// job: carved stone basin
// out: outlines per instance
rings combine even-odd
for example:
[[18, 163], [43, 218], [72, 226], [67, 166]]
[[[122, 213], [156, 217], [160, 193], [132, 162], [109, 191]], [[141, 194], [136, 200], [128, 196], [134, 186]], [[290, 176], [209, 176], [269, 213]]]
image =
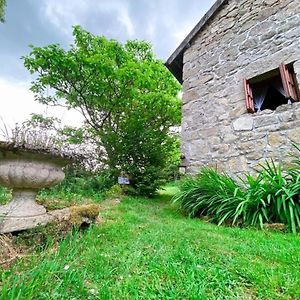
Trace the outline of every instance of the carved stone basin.
[[40, 188], [50, 187], [59, 183], [64, 179], [64, 173], [62, 168], [68, 164], [70, 158], [62, 155], [57, 152], [51, 152], [43, 151], [32, 148], [23, 148], [17, 147], [10, 143], [0, 142], [0, 185], [7, 187], [12, 189], [12, 199], [8, 204], [0, 206], [0, 233], [16, 231], [22, 230], [34, 227], [40, 224], [42, 225], [48, 223], [52, 217], [47, 214], [46, 210], [43, 206], [36, 203], [35, 198]]

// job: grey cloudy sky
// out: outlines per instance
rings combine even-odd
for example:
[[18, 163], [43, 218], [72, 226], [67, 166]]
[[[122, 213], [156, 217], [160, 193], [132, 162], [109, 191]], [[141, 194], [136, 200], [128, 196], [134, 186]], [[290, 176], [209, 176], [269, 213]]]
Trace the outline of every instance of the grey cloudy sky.
[[[143, 39], [151, 42], [157, 57], [166, 60], [193, 27], [213, 4], [215, 0], [97, 0], [7, 0], [6, 15], [6, 22], [0, 25], [0, 101], [1, 107], [0, 114], [4, 119], [9, 117], [9, 113], [13, 113], [11, 106], [14, 102], [14, 114], [18, 116], [17, 107], [21, 111], [25, 101], [27, 109], [35, 110], [36, 104], [32, 103], [33, 95], [28, 92], [29, 83], [32, 79], [27, 70], [23, 67], [23, 63], [20, 57], [29, 53], [28, 45], [42, 46], [53, 43], [58, 43], [65, 48], [72, 43], [72, 26], [78, 24], [94, 34], [101, 35], [123, 42], [128, 39]], [[15, 99], [23, 95], [26, 100]]]

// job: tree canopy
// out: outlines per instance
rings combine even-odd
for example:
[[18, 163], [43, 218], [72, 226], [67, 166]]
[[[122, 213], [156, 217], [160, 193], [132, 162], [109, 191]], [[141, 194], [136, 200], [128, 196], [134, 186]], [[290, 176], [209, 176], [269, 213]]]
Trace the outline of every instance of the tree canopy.
[[[89, 130], [97, 141], [100, 147], [105, 148], [106, 156], [102, 157], [110, 168], [130, 174], [133, 183], [137, 177], [144, 177], [145, 171], [155, 169], [154, 173], [158, 176], [159, 170], [164, 168], [169, 157], [174, 151], [175, 138], [169, 135], [169, 128], [179, 124], [181, 119], [181, 102], [177, 97], [180, 87], [177, 82], [160, 60], [156, 59], [149, 44], [144, 41], [128, 41], [123, 45], [114, 40], [109, 40], [104, 37], [94, 35], [84, 30], [79, 25], [73, 28], [74, 44], [66, 51], [57, 44], [44, 47], [33, 47], [29, 55], [24, 57], [25, 67], [32, 73], [36, 73], [37, 77], [32, 84], [31, 90], [35, 92], [37, 101], [50, 105], [61, 105], [80, 110], [85, 120], [85, 130]], [[49, 93], [49, 87], [53, 92]]]
[[6, 4], [6, 0], [0, 0], [0, 22], [4, 22], [5, 20], [5, 15], [4, 11]]

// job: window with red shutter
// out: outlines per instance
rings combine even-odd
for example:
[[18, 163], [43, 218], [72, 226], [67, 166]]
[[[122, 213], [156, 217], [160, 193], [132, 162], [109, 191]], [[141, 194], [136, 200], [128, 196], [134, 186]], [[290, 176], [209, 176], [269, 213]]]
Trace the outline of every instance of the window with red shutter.
[[281, 64], [279, 68], [260, 75], [248, 80], [244, 78], [244, 86], [246, 101], [246, 110], [250, 113], [258, 112], [262, 110], [267, 109], [275, 110], [279, 105], [286, 104], [297, 101], [300, 101], [300, 97], [299, 86], [297, 82], [295, 73], [292, 64], [288, 65]]

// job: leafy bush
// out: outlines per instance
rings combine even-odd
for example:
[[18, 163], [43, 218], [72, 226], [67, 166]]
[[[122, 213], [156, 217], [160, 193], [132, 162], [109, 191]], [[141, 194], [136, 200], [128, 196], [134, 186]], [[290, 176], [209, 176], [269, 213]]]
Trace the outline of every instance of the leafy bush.
[[[80, 202], [85, 198], [91, 198], [96, 201], [102, 198], [105, 191], [115, 184], [116, 180], [112, 173], [108, 170], [103, 170], [100, 172], [95, 173], [79, 168], [72, 166], [66, 168], [65, 173], [66, 177], [60, 184], [49, 189], [45, 189], [40, 192], [39, 196], [39, 200], [46, 205], [49, 198], [59, 198], [59, 199], [72, 204]], [[61, 207], [59, 201], [53, 206], [57, 207]], [[68, 203], [60, 203], [64, 206]]]
[[300, 147], [294, 146], [298, 153], [294, 154], [293, 164], [289, 167], [284, 169], [281, 163], [276, 165], [273, 160], [266, 162], [256, 177], [247, 174], [245, 179], [238, 182], [227, 175], [218, 173], [216, 170], [204, 168], [200, 172], [195, 178], [187, 178], [183, 183], [181, 187], [181, 192], [174, 197], [174, 202], [179, 203], [182, 208], [192, 217], [197, 216], [208, 216], [211, 220], [219, 225], [225, 222], [233, 224], [239, 223], [263, 227], [264, 223], [282, 223], [286, 224], [288, 230], [294, 233], [300, 230]]
[[105, 192], [105, 198], [111, 199], [112, 198], [120, 198], [122, 196], [123, 192], [122, 187], [118, 184], [114, 184], [116, 185], [113, 185], [110, 189]]
[[130, 184], [126, 189], [126, 193], [130, 195], [138, 195], [142, 196], [153, 197], [161, 185], [165, 183], [163, 171], [160, 167], [153, 166], [149, 166], [145, 168], [131, 168], [129, 173], [131, 177]]
[[300, 170], [293, 169], [294, 175], [297, 171], [299, 175], [294, 177], [290, 175], [290, 169], [284, 170], [282, 164], [275, 165], [274, 161], [267, 162], [255, 181], [258, 184], [251, 186], [249, 183], [247, 190], [249, 204], [247, 210], [244, 222], [247, 224], [254, 225], [259, 224], [262, 228], [264, 223], [285, 223], [290, 231], [295, 232], [300, 228]]
[[245, 193], [239, 185], [231, 178], [227, 175], [218, 173], [215, 169], [203, 168], [195, 178], [191, 177], [187, 178], [183, 183], [181, 187], [181, 192], [174, 196], [174, 202], [179, 203], [184, 210], [192, 217], [199, 216], [209, 216], [214, 221], [220, 224], [224, 222], [224, 220], [235, 218], [235, 211], [241, 199], [243, 199]]

